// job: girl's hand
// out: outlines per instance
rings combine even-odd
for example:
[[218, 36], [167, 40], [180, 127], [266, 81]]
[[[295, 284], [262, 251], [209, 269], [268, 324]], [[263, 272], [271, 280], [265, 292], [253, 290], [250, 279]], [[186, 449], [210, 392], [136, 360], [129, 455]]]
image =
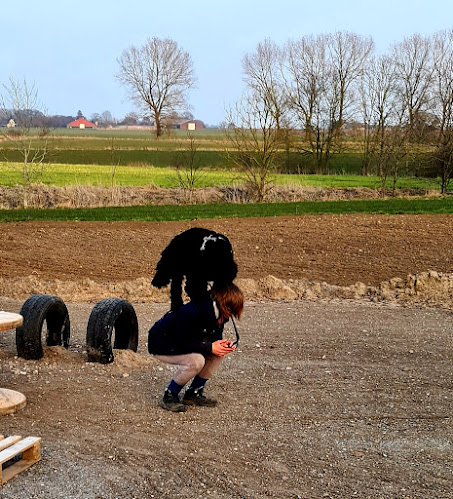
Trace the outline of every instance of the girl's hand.
[[212, 353], [217, 356], [222, 357], [229, 353], [233, 352], [236, 348], [235, 346], [232, 346], [232, 342], [225, 340], [218, 340], [212, 343]]

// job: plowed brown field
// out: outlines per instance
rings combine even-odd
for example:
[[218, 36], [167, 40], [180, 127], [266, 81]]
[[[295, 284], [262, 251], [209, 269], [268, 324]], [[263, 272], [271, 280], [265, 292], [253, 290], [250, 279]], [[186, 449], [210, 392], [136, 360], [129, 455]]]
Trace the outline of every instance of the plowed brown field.
[[369, 285], [377, 285], [382, 281], [428, 270], [450, 273], [453, 269], [453, 215], [420, 216], [346, 215], [334, 216], [316, 216], [215, 220], [199, 220], [191, 222], [142, 223], [138, 222], [97, 223], [85, 222], [40, 222], [0, 224], [0, 267], [2, 276], [7, 278], [32, 275], [44, 280], [53, 279], [67, 280], [87, 277], [97, 282], [129, 280], [139, 277], [151, 277], [161, 252], [174, 235], [192, 226], [204, 226], [227, 235], [232, 242], [239, 268], [239, 277], [257, 279], [269, 275], [284, 279], [306, 278], [312, 281], [324, 281], [330, 284], [349, 285], [359, 281]]

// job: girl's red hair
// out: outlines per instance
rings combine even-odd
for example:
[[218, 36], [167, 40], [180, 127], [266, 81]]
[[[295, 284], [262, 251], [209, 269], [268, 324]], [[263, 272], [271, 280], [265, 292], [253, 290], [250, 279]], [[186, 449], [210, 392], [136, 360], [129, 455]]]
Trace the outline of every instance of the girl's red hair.
[[220, 288], [212, 288], [211, 295], [212, 299], [215, 300], [221, 317], [226, 320], [233, 316], [239, 320], [244, 308], [244, 297], [242, 291], [233, 283], [232, 283]]

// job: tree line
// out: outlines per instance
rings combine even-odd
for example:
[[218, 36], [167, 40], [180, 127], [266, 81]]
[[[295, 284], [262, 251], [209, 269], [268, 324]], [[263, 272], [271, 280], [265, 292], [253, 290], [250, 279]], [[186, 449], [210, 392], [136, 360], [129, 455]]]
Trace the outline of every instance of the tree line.
[[[401, 173], [438, 176], [444, 193], [453, 175], [453, 29], [426, 36], [415, 34], [391, 46], [387, 53], [376, 54], [373, 38], [346, 32], [305, 36], [280, 45], [268, 39], [258, 44], [254, 52], [246, 54], [242, 60], [243, 78], [246, 88], [241, 98], [230, 107], [224, 125], [226, 136], [231, 145], [230, 157], [248, 176], [259, 192], [258, 198], [264, 196], [269, 182], [269, 173], [284, 166], [291, 172], [295, 162], [299, 172], [301, 165], [319, 173], [326, 173], [332, 157], [345, 149], [345, 142], [353, 142], [362, 159], [362, 174], [378, 174], [384, 186], [392, 178], [394, 186]], [[191, 57], [174, 40], [151, 38], [143, 46], [126, 49], [118, 60], [120, 69], [117, 78], [127, 86], [134, 102], [154, 119], [158, 138], [163, 132], [166, 117], [178, 110], [187, 108], [187, 91], [196, 81]]]
[[[374, 41], [370, 38], [347, 32], [305, 37], [279, 46], [268, 39], [258, 45], [254, 52], [243, 58], [243, 71], [246, 90], [243, 97], [230, 113], [228, 118], [230, 133], [239, 148], [243, 147], [242, 162], [261, 155], [260, 166], [266, 171], [265, 163], [285, 162], [281, 150], [297, 150], [313, 164], [317, 172], [325, 173], [332, 156], [344, 150], [346, 142], [353, 143], [362, 158], [362, 174], [378, 174], [385, 185], [390, 177], [394, 184], [401, 173], [432, 175], [440, 178], [442, 192], [446, 191], [453, 172], [453, 30], [435, 33], [431, 36], [414, 35], [394, 44], [386, 54], [374, 54]], [[247, 133], [250, 144], [246, 144], [244, 129]]]

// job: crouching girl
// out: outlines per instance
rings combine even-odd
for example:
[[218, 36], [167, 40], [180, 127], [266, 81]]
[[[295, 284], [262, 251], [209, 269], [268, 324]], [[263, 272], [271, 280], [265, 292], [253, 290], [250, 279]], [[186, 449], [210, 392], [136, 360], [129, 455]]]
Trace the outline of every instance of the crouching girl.
[[[203, 393], [204, 386], [218, 368], [224, 356], [234, 351], [236, 347], [232, 342], [222, 339], [224, 324], [232, 317], [240, 318], [244, 304], [244, 298], [240, 289], [234, 283], [220, 289], [212, 289], [209, 296], [200, 301], [191, 301], [173, 312], [169, 312], [153, 325], [149, 332], [148, 341], [148, 348], [150, 353], [163, 362], [178, 366], [173, 378], [165, 390], [161, 403], [164, 409], [175, 412], [184, 412], [187, 405], [195, 405], [211, 407], [216, 405], [216, 400], [206, 397]], [[181, 391], [190, 380], [192, 380], [181, 401], [179, 395]]]

